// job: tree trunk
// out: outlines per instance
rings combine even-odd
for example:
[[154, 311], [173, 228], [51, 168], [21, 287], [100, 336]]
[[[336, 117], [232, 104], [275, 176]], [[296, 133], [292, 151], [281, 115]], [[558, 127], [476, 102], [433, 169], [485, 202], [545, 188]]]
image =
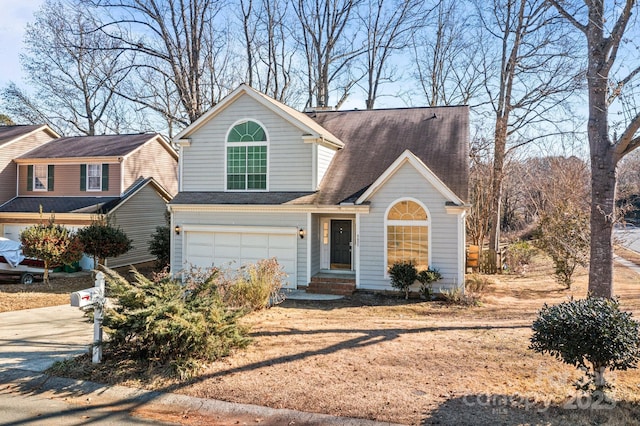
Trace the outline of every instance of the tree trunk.
[[[616, 173], [617, 160], [615, 153], [615, 146], [610, 143], [608, 121], [608, 105], [607, 100], [609, 67], [607, 63], [606, 53], [603, 47], [603, 30], [601, 26], [592, 25], [587, 32], [589, 58], [587, 71], [589, 104], [588, 136], [590, 145], [592, 194], [590, 226], [591, 230], [589, 279], [588, 292], [594, 296], [611, 298], [613, 294], [613, 265], [612, 232], [615, 219], [614, 211], [615, 205]], [[598, 19], [599, 13], [590, 10], [590, 19]]]

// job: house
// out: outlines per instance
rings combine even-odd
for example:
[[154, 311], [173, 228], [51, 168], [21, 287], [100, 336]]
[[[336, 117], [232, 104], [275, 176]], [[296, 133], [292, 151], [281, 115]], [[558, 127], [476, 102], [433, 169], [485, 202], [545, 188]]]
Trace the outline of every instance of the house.
[[0, 205], [17, 196], [17, 185], [16, 187], [17, 171], [16, 165], [12, 160], [35, 148], [60, 136], [47, 125], [12, 125], [10, 126], [0, 126]]
[[160, 134], [118, 135], [70, 137], [55, 139], [13, 159], [17, 166], [13, 185], [18, 195], [0, 206], [0, 225], [3, 237], [18, 240], [21, 229], [54, 215], [56, 223], [72, 228], [89, 225], [97, 214], [106, 214], [114, 225], [119, 226], [133, 241], [133, 249], [123, 256], [107, 260], [108, 266], [115, 267], [149, 261], [155, 258], [149, 254], [148, 243], [157, 226], [165, 224], [166, 203], [177, 193], [177, 177], [178, 153]]
[[465, 221], [468, 181], [469, 107], [408, 108], [373, 110], [299, 112], [243, 84], [174, 138], [180, 149], [179, 192], [169, 205], [172, 214], [171, 267], [175, 274], [190, 264], [201, 267], [238, 265], [275, 256], [288, 274], [287, 287], [313, 290], [350, 288], [372, 290], [391, 290], [388, 266], [398, 261], [411, 261], [421, 269], [436, 267], [444, 277], [437, 285], [443, 290], [464, 285]]

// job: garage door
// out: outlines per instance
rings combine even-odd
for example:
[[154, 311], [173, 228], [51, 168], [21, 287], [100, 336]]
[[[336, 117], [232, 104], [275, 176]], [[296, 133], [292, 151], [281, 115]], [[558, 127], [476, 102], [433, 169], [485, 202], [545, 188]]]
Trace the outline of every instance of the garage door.
[[296, 251], [297, 237], [295, 228], [258, 228], [239, 232], [230, 227], [228, 231], [221, 227], [214, 231], [194, 230], [185, 229], [185, 261], [192, 265], [205, 268], [214, 265], [220, 267], [228, 266], [235, 268], [248, 263], [255, 263], [261, 260], [275, 257], [288, 276], [284, 286], [290, 288], [296, 288]]

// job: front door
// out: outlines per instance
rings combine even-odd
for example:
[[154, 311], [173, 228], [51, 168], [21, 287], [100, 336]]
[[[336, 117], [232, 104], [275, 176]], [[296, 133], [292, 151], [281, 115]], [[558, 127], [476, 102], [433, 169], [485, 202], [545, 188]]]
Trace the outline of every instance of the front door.
[[331, 220], [331, 240], [330, 257], [331, 269], [351, 269], [352, 224], [351, 220]]

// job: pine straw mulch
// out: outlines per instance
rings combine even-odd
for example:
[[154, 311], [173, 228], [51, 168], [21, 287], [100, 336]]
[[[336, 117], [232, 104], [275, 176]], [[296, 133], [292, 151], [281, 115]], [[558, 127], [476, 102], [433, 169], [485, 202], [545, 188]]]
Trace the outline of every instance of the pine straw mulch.
[[[550, 357], [528, 351], [532, 320], [544, 302], [552, 304], [586, 295], [587, 277], [585, 269], [579, 271], [572, 289], [564, 289], [553, 281], [550, 262], [537, 258], [525, 276], [496, 275], [481, 307], [449, 306], [441, 302], [421, 302], [361, 293], [338, 301], [308, 302], [288, 300], [279, 306], [245, 317], [252, 329], [253, 345], [211, 365], [195, 379], [183, 382], [167, 377], [166, 370], [143, 370], [132, 364], [118, 364], [108, 358], [100, 368], [76, 359], [74, 377], [236, 402], [409, 424], [487, 425], [504, 424], [577, 424], [640, 425], [640, 371], [614, 372], [608, 376], [615, 384], [613, 409], [605, 403], [577, 398], [570, 383], [579, 376], [575, 370]], [[616, 267], [615, 288], [624, 309], [633, 311], [636, 318], [640, 317], [640, 276], [624, 267]], [[182, 423], [207, 424], [207, 418], [181, 418]], [[578, 409], [589, 406], [602, 409]]]

